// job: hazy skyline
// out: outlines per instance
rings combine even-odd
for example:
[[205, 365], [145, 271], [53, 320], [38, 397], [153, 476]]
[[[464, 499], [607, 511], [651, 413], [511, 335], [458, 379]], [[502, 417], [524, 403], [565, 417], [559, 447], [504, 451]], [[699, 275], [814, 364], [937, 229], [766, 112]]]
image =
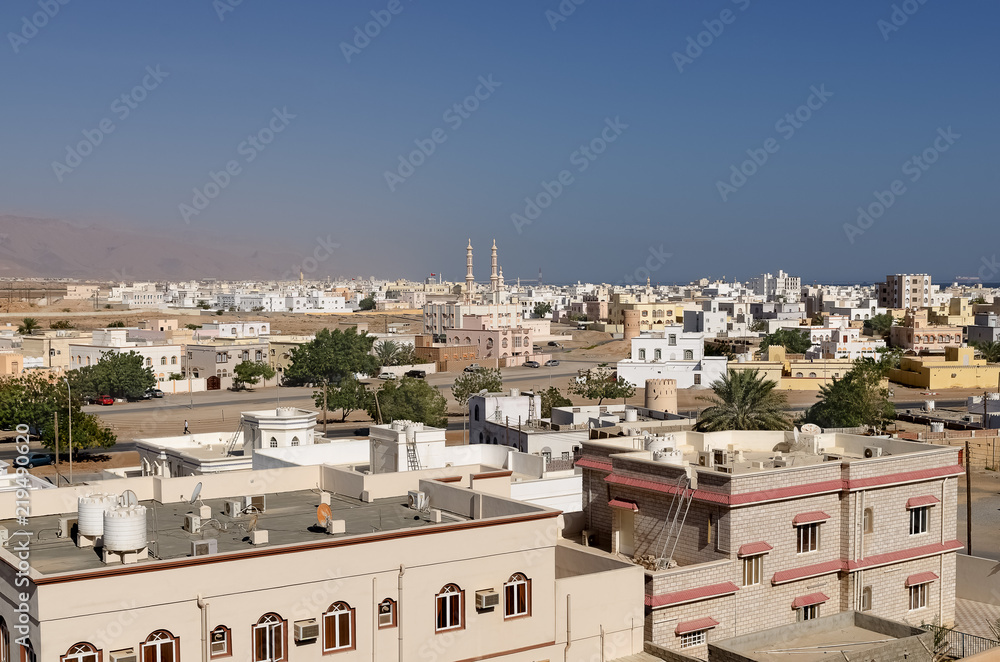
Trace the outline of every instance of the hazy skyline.
[[[328, 235], [340, 244], [321, 273], [462, 278], [466, 238], [476, 247], [478, 279], [488, 275], [489, 243], [496, 238], [506, 279], [535, 278], [541, 266], [547, 282], [586, 280], [623, 282], [651, 259], [654, 282], [682, 282], [702, 276], [738, 278], [781, 268], [808, 281], [880, 280], [886, 273], [928, 271], [939, 283], [995, 265], [998, 133], [993, 125], [1000, 48], [993, 34], [1000, 7], [981, 0], [952, 5], [935, 0], [811, 3], [723, 0], [695, 4], [555, 0], [430, 5], [410, 0], [335, 3], [202, 1], [85, 3], [68, 0], [14, 0], [0, 7], [5, 43], [0, 68], [6, 87], [0, 213], [122, 226], [203, 244], [228, 235], [264, 246], [271, 240], [305, 257]], [[873, 213], [859, 222], [859, 206]]]

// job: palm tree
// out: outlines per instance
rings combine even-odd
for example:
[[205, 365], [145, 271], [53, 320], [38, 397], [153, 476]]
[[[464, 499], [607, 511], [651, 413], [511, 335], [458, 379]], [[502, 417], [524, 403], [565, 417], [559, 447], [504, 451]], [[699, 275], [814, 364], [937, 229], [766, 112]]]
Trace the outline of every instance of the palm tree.
[[1000, 363], [1000, 342], [994, 341], [981, 341], [969, 343], [979, 351], [983, 359], [988, 363]]
[[40, 324], [38, 320], [30, 317], [22, 318], [22, 322], [18, 329], [18, 333], [22, 335], [28, 335], [34, 330], [39, 328]]
[[374, 346], [374, 352], [380, 366], [388, 366], [395, 365], [395, 363], [400, 351], [400, 347], [395, 341], [389, 340], [383, 340]]
[[791, 422], [782, 409], [787, 401], [783, 393], [774, 391], [777, 382], [764, 379], [756, 369], [737, 371], [730, 369], [725, 376], [711, 385], [715, 396], [700, 399], [712, 404], [699, 415], [696, 430], [704, 432], [730, 430], [784, 430], [790, 428]]

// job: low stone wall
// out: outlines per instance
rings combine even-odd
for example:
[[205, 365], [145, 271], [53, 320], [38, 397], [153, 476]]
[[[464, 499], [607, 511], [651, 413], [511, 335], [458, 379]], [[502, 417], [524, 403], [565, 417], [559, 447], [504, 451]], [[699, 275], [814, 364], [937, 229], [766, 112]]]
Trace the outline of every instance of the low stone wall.
[[902, 439], [956, 447], [964, 449], [967, 440], [969, 443], [969, 451], [971, 466], [976, 469], [991, 468], [997, 468], [1000, 461], [1000, 430], [947, 430], [943, 432], [900, 433], [897, 436]]

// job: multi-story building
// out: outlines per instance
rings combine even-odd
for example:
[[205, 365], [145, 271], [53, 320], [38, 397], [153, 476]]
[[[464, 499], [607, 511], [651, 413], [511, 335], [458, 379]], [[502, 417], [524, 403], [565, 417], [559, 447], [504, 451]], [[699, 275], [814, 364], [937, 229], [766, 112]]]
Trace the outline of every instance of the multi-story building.
[[832, 328], [831, 337], [816, 344], [806, 353], [806, 358], [841, 359], [855, 360], [861, 358], [867, 358], [876, 359], [880, 350], [886, 347], [885, 341], [868, 338], [862, 339], [860, 328]]
[[929, 274], [895, 274], [897, 275], [887, 275], [885, 283], [880, 283], [877, 287], [879, 307], [888, 308], [917, 308], [931, 305], [931, 297], [932, 289], [931, 278]]
[[661, 331], [644, 331], [631, 340], [631, 357], [618, 362], [617, 367], [619, 377], [636, 386], [643, 386], [648, 379], [675, 379], [679, 388], [688, 388], [694, 386], [707, 386], [726, 374], [727, 358], [723, 356], [704, 356], [704, 334], [684, 332], [680, 325], [667, 326]]
[[893, 347], [917, 353], [943, 353], [947, 347], [960, 347], [963, 342], [963, 329], [958, 327], [932, 325], [928, 321], [928, 313], [926, 309], [915, 310], [911, 309], [907, 311], [901, 323], [890, 328], [890, 342]]
[[1000, 341], [1000, 319], [995, 313], [981, 313], [974, 316], [974, 324], [967, 327], [968, 342], [995, 342]]
[[184, 366], [184, 345], [173, 343], [158, 343], [151, 341], [130, 338], [130, 333], [137, 330], [126, 328], [108, 328], [93, 330], [91, 343], [70, 342], [68, 348], [70, 363], [68, 369], [76, 369], [96, 364], [106, 353], [125, 353], [135, 352], [143, 358], [144, 365], [152, 370], [157, 380], [162, 381], [169, 379], [171, 374], [183, 374]]
[[586, 526], [600, 548], [638, 560], [645, 566], [646, 641], [704, 659], [708, 642], [850, 610], [910, 623], [954, 623], [956, 551], [964, 546], [956, 538], [957, 480], [962, 471], [957, 448], [817, 431], [802, 432], [676, 432], [667, 437], [593, 440], [584, 443], [581, 460]]
[[50, 489], [47, 498], [33, 497], [31, 515], [23, 525], [14, 520], [19, 503], [14, 492], [0, 494], [0, 525], [24, 533], [25, 546], [16, 549], [14, 539], [0, 550], [0, 642], [2, 659], [77, 662], [131, 659], [156, 662], [228, 659], [244, 662], [304, 662], [330, 659], [403, 661], [413, 659], [522, 661], [548, 659], [615, 659], [643, 652], [642, 569], [561, 538], [561, 511], [510, 499], [511, 471], [494, 471], [475, 465], [381, 474], [318, 465], [245, 472], [168, 478], [151, 476]]
[[93, 333], [76, 330], [48, 330], [34, 331], [32, 334], [23, 336], [21, 340], [21, 350], [25, 356], [40, 360], [42, 367], [54, 372], [61, 372], [77, 367], [71, 360], [70, 344], [86, 344], [92, 339]]
[[[218, 387], [223, 389], [231, 386], [235, 367], [244, 361], [269, 363], [269, 345], [267, 339], [252, 340], [248, 339], [231, 341], [219, 340], [209, 343], [190, 344], [186, 346], [186, 357], [183, 375], [195, 378], [219, 378]], [[281, 375], [276, 375], [274, 380], [268, 380], [260, 385], [274, 385]], [[214, 380], [209, 388], [215, 388], [216, 384]]]
[[764, 296], [769, 301], [779, 300], [793, 302], [799, 300], [801, 288], [801, 279], [780, 271], [776, 275], [766, 273], [748, 279], [748, 286], [755, 295]]

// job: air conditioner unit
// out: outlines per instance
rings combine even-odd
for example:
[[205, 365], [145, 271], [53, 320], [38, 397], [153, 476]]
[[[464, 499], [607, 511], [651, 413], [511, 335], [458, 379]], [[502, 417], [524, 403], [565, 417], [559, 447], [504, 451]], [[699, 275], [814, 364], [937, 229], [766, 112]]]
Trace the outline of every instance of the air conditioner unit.
[[224, 630], [216, 630], [211, 633], [211, 640], [210, 644], [212, 657], [229, 655], [229, 644], [227, 634]]
[[864, 448], [864, 457], [866, 458], [881, 457], [884, 450], [880, 447], [869, 446]]
[[248, 496], [244, 497], [244, 510], [248, 509], [252, 512], [257, 512], [261, 513], [265, 512], [266, 506], [266, 497], [263, 495], [258, 495], [254, 496]]
[[297, 621], [294, 624], [294, 638], [296, 643], [316, 640], [319, 636], [319, 625], [316, 619], [307, 619], [309, 620]]
[[500, 601], [500, 595], [495, 591], [490, 589], [484, 590], [476, 591], [476, 608], [480, 610], [494, 608], [498, 606]]
[[133, 648], [127, 648], [109, 652], [109, 658], [110, 662], [137, 662], [137, 657]]
[[423, 491], [410, 490], [408, 493], [408, 508], [421, 511], [427, 509], [429, 505], [427, 495]]
[[204, 539], [202, 540], [191, 541], [191, 556], [200, 556], [213, 555], [217, 553], [217, 539]]
[[243, 502], [234, 500], [227, 500], [224, 504], [224, 514], [230, 517], [237, 517], [243, 512]]
[[734, 468], [732, 464], [726, 464], [722, 465], [716, 465], [715, 469], [720, 472], [730, 474], [734, 473]]
[[697, 454], [699, 455], [698, 462], [699, 466], [706, 467], [710, 468], [710, 467], [714, 466], [713, 455], [711, 451], [701, 451]]
[[186, 514], [184, 519], [183, 530], [184, 530], [190, 533], [200, 533], [201, 529], [201, 517], [191, 514]]

